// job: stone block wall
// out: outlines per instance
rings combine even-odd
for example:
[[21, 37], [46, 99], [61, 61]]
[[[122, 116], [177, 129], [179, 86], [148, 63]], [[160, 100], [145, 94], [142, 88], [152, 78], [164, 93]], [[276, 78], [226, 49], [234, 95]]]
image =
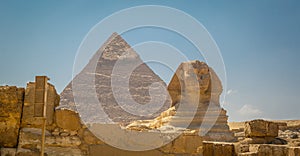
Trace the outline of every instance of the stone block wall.
[[[47, 122], [45, 142], [45, 153], [49, 156], [55, 156], [59, 155], [64, 156], [76, 156], [99, 155], [111, 156], [116, 155], [134, 156], [137, 155], [164, 155], [168, 156], [183, 155], [202, 155], [202, 137], [192, 131], [183, 133], [169, 143], [159, 148], [148, 151], [130, 151], [122, 150], [107, 144], [103, 141], [97, 138], [86, 126], [82, 124], [78, 113], [72, 110], [58, 108], [59, 102], [59, 95], [57, 94], [54, 85], [48, 84], [48, 99], [46, 116], [47, 118]], [[0, 113], [0, 122], [0, 141], [1, 155], [20, 156], [26, 156], [39, 155], [41, 147], [42, 119], [34, 116], [35, 82], [29, 82], [26, 89], [14, 87], [0, 87]], [[152, 134], [160, 137], [156, 140], [150, 136], [148, 139], [153, 139], [155, 143], [162, 145], [166, 135], [173, 136], [179, 132], [172, 132], [163, 135], [159, 132], [152, 132]], [[113, 125], [116, 127], [125, 135], [137, 135], [150, 134], [150, 132], [129, 130], [122, 128], [118, 125]], [[123, 140], [122, 144], [126, 144], [126, 140]], [[108, 132], [112, 129], [107, 128]], [[103, 125], [107, 127], [108, 125]]]
[[0, 147], [16, 147], [17, 143], [20, 125], [20, 121], [22, 113], [23, 102], [24, 94], [24, 89], [22, 88], [18, 88], [14, 86], [0, 86]]
[[207, 141], [203, 142], [203, 155], [206, 156], [300, 156], [300, 147], [290, 147], [286, 145], [281, 145], [261, 144], [249, 144], [245, 145], [238, 143], [215, 142], [205, 142]]
[[236, 155], [235, 152], [234, 144], [233, 143], [217, 142], [209, 142], [205, 141], [204, 143], [203, 141], [203, 155], [206, 156], [234, 156]]
[[[195, 155], [202, 156], [202, 143], [203, 139], [196, 133], [184, 133], [180, 135], [172, 141], [164, 146], [148, 151], [130, 151], [119, 149], [108, 144], [96, 137], [88, 128], [83, 125], [76, 127], [57, 124], [57, 127], [53, 130], [47, 130], [46, 135], [45, 148], [45, 152], [49, 156], [63, 155], [82, 156], [88, 156], [86, 155], [97, 156], [101, 155], [110, 156], [115, 156], [122, 155], [126, 156], [149, 155], [149, 156], [156, 155], [160, 156]], [[19, 146], [17, 150], [17, 154], [22, 155], [20, 154], [26, 155], [33, 154], [40, 151], [40, 147], [41, 129], [35, 128], [21, 128]], [[117, 135], [127, 135], [123, 138], [130, 138], [130, 136], [143, 135], [147, 137], [143, 139], [154, 140], [149, 144], [140, 145], [146, 147], [164, 144], [165, 135], [171, 137], [177, 134], [172, 133], [161, 135], [161, 132], [156, 132], [134, 131], [123, 129], [118, 125], [110, 125], [107, 124], [98, 126], [102, 127], [106, 127], [107, 133], [114, 133], [116, 137], [120, 137]], [[130, 140], [125, 139], [117, 141], [120, 146], [126, 146], [128, 142], [135, 141], [134, 139]], [[79, 118], [75, 112], [73, 119], [66, 119], [63, 121], [68, 122]], [[69, 110], [60, 110], [63, 116], [70, 114]], [[113, 128], [119, 128], [117, 130]], [[114, 132], [118, 130], [118, 133]]]
[[[22, 124], [21, 122], [22, 127], [26, 127], [41, 128], [43, 122], [42, 118], [34, 116], [35, 92], [35, 83], [33, 82], [29, 82], [27, 85], [25, 92], [24, 105], [22, 119]], [[59, 104], [59, 100], [60, 100], [59, 96], [56, 91], [54, 86], [52, 84], [48, 83], [47, 98], [47, 107], [46, 112], [47, 124], [47, 128], [48, 130], [51, 126], [54, 127], [54, 114], [55, 106], [56, 108]]]
[[[122, 138], [129, 138], [124, 140], [120, 139], [118, 142], [119, 146], [127, 146], [129, 142], [135, 142], [134, 138], [130, 139], [130, 137], [134, 135], [137, 136], [145, 135], [145, 139], [151, 140], [148, 145], [146, 140], [143, 144], [137, 145], [143, 149], [143, 146], [148, 147], [159, 145], [158, 148], [150, 150], [142, 151], [130, 151], [119, 149], [105, 143], [98, 139], [87, 130], [84, 131], [89, 133], [82, 135], [84, 141], [83, 142], [88, 149], [89, 155], [96, 156], [100, 155], [115, 156], [121, 155], [124, 156], [136, 156], [141, 155], [150, 156], [154, 155], [161, 156], [166, 156], [189, 155], [202, 156], [202, 145], [203, 139], [197, 134], [191, 134], [183, 133], [173, 140], [165, 145], [160, 147], [159, 146], [164, 144], [165, 136], [172, 137], [178, 134], [172, 133], [164, 133], [162, 136], [160, 132], [129, 131], [129, 130], [119, 129], [124, 132], [118, 133], [120, 132], [116, 133], [116, 137], [121, 134], [122, 135], [126, 135]], [[107, 129], [110, 131], [115, 131], [111, 129]], [[108, 125], [104, 125], [105, 128]]]

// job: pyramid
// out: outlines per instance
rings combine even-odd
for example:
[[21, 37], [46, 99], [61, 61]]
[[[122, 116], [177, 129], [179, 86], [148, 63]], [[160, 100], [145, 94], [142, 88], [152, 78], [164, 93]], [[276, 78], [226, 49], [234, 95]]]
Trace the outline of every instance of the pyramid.
[[[139, 120], [152, 119], [156, 117], [170, 106], [171, 100], [168, 95], [163, 95], [159, 92], [152, 93], [150, 98], [149, 88], [152, 84], [158, 82], [164, 86], [166, 85], [161, 78], [154, 73], [140, 58], [139, 56], [121, 36], [116, 33], [113, 33], [94, 55], [89, 62], [79, 74], [75, 76], [73, 80], [65, 87], [61, 94], [60, 106], [56, 109], [67, 109], [79, 112], [81, 118], [84, 118], [85, 122], [91, 123], [112, 122], [126, 125], [128, 123], [135, 120]], [[115, 87], [119, 90], [116, 91], [121, 100], [117, 101], [113, 92], [112, 81], [112, 76], [116, 77], [119, 80], [124, 80], [124, 74], [126, 75], [126, 69], [132, 67], [132, 64], [140, 63], [141, 64], [130, 73], [129, 82], [129, 88], [124, 88], [121, 83], [119, 88]], [[124, 91], [129, 90], [132, 99], [139, 104], [145, 106], [141, 113], [146, 115], [136, 115], [123, 109], [123, 105], [134, 110], [141, 111], [140, 109], [134, 108], [130, 108], [136, 106], [129, 102], [127, 103], [126, 99], [131, 98], [127, 95], [123, 95], [120, 90]], [[120, 59], [123, 63], [119, 70], [123, 71], [124, 73], [114, 74], [113, 70]], [[165, 99], [161, 106], [153, 105], [149, 104], [149, 101], [154, 100], [151, 102], [159, 102], [163, 98]], [[154, 113], [147, 114], [147, 111], [152, 112], [155, 110], [159, 110]], [[92, 96], [96, 93], [96, 101]], [[73, 95], [77, 95], [75, 99], [80, 99], [75, 101]], [[118, 85], [118, 81], [113, 85]], [[78, 87], [74, 88], [74, 83]]]

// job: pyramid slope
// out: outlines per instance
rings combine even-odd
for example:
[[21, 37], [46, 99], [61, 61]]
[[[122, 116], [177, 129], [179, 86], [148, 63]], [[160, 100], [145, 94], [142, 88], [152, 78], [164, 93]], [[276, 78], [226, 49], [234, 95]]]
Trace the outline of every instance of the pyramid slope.
[[[135, 120], [147, 119], [151, 119], [156, 117], [170, 106], [171, 100], [168, 95], [165, 102], [161, 108], [156, 108], [148, 104], [147, 103], [151, 100], [159, 99], [163, 96], [155, 93], [151, 96], [155, 99], [151, 99], [149, 93], [149, 86], [155, 82], [159, 82], [165, 86], [167, 85], [144, 63], [142, 61], [138, 55], [120, 35], [113, 33], [95, 54], [90, 61], [85, 67], [66, 87], [61, 94], [60, 106], [57, 109], [67, 109], [76, 111], [76, 108], [84, 107], [88, 107], [84, 112], [80, 111], [81, 115], [89, 116], [89, 122], [97, 122], [101, 121], [108, 117], [114, 122], [125, 124]], [[133, 99], [138, 103], [146, 105], [148, 107], [144, 111], [159, 110], [155, 113], [147, 116], [137, 116], [123, 110], [114, 97], [112, 92], [111, 81], [112, 71], [116, 63], [120, 58], [128, 62], [142, 62], [132, 73], [129, 80], [129, 91]], [[95, 77], [95, 82], [94, 86], [96, 91], [97, 97], [105, 114], [99, 115], [99, 103], [98, 105], [88, 101], [89, 93], [90, 91], [89, 86], [85, 86], [89, 80], [92, 73]], [[75, 104], [73, 94], [76, 94], [76, 97], [85, 98], [87, 102], [80, 102]], [[72, 83], [76, 81], [77, 85], [82, 86], [82, 89], [74, 91], [72, 88]], [[129, 108], [132, 104], [126, 103]], [[91, 68], [96, 65], [96, 69]], [[121, 75], [113, 75], [116, 76], [123, 76]], [[124, 69], [126, 69], [125, 65]], [[126, 98], [124, 94], [124, 98]]]

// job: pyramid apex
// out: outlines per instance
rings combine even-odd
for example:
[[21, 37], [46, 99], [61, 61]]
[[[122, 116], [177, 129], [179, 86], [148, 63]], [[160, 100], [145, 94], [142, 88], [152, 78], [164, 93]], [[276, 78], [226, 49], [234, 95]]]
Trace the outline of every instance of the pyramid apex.
[[107, 40], [106, 42], [108, 42], [119, 36], [120, 36], [117, 32], [113, 32]]
[[120, 35], [116, 32], [113, 32], [111, 36], [116, 35]]
[[117, 32], [113, 32], [109, 38], [110, 40], [110, 38], [114, 38], [120, 36]]

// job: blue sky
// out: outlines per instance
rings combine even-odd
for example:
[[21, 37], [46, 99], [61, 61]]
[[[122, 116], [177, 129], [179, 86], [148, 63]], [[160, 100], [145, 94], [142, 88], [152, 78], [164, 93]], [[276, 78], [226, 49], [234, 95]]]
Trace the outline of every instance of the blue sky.
[[[26, 86], [27, 81], [33, 81], [35, 75], [48, 75], [59, 92], [68, 84], [72, 77], [72, 69], [76, 52], [82, 40], [92, 27], [104, 18], [117, 11], [130, 7], [141, 5], [162, 5], [177, 8], [191, 15], [204, 25], [216, 42], [220, 49], [225, 63], [227, 75], [227, 97], [224, 106], [227, 111], [231, 121], [247, 120], [255, 118], [278, 119], [300, 119], [300, 112], [299, 91], [300, 69], [298, 63], [300, 59], [300, 2], [295, 0], [279, 1], [275, 0], [261, 1], [257, 0], [251, 1], [189, 1], [175, 0], [169, 1], [129, 0], [109, 1], [105, 2], [97, 1], [80, 1], [76, 0], [62, 1], [35, 1], [0, 1], [0, 8], [0, 85], [9, 85]], [[122, 35], [127, 40], [129, 44], [134, 45], [147, 40], [157, 40], [167, 42], [188, 53], [195, 50], [191, 45], [172, 33], [162, 30], [144, 28], [131, 31]], [[158, 72], [167, 82], [172, 73], [164, 75]]]

